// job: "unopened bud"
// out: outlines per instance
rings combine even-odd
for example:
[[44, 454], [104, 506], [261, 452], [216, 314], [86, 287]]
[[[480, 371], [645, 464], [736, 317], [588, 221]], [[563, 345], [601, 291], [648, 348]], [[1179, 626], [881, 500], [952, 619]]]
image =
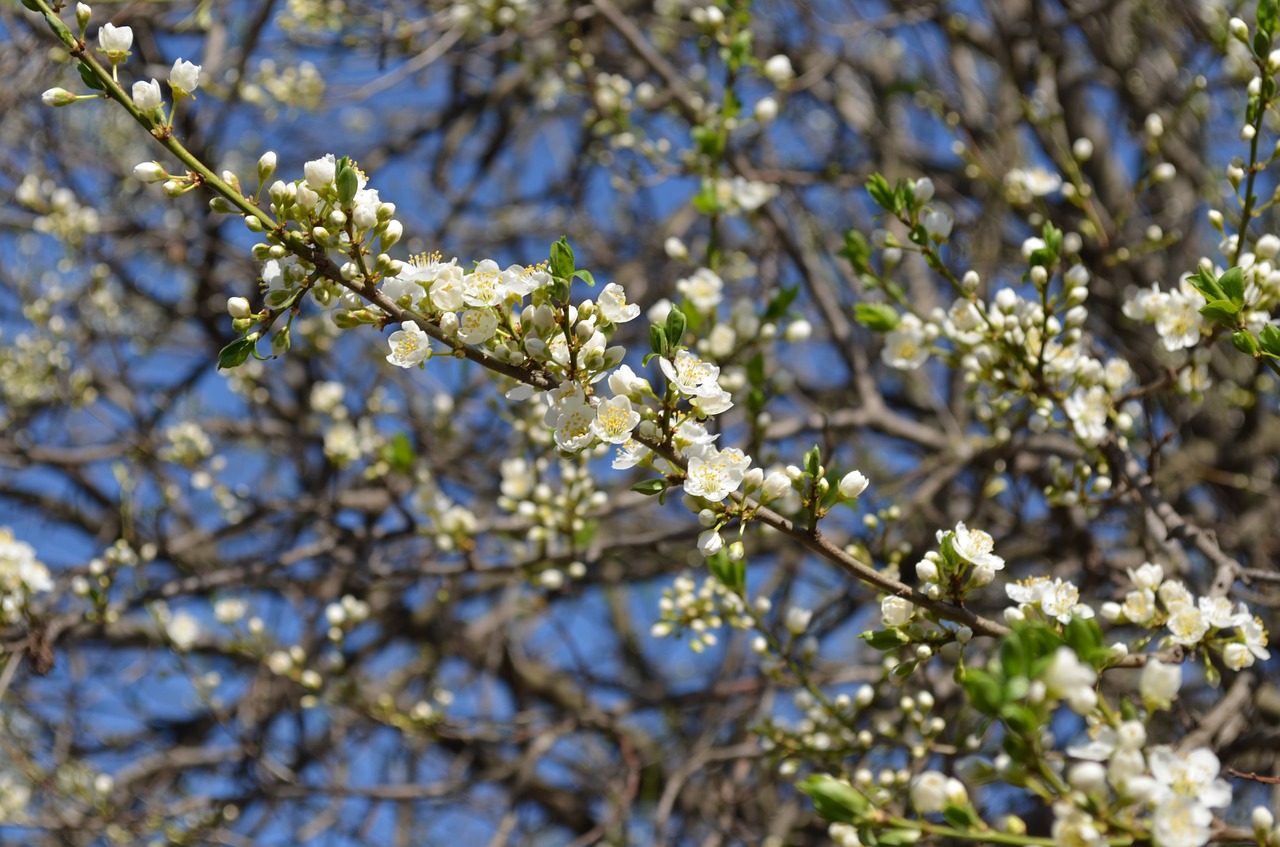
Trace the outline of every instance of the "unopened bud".
[[42, 101], [45, 105], [57, 107], [68, 105], [75, 102], [79, 98], [75, 94], [63, 88], [58, 87], [49, 89], [43, 92], [42, 97]]

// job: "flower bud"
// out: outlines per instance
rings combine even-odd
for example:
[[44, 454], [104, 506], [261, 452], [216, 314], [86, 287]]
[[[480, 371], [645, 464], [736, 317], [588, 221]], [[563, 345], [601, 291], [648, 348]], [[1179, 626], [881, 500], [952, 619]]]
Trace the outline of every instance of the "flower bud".
[[248, 318], [251, 313], [251, 306], [248, 300], [243, 297], [230, 297], [227, 301], [227, 308], [229, 315], [233, 318]]
[[42, 95], [42, 102], [47, 106], [59, 107], [68, 105], [77, 101], [78, 96], [63, 88], [57, 87], [44, 91]]
[[275, 171], [277, 166], [277, 154], [273, 151], [268, 151], [261, 156], [257, 165], [257, 171], [260, 183], [265, 183]]
[[869, 480], [860, 471], [854, 470], [845, 475], [840, 481], [838, 486], [841, 496], [846, 499], [854, 499], [858, 497], [866, 490], [869, 485]]
[[86, 30], [90, 20], [92, 13], [91, 7], [87, 3], [79, 2], [75, 8], [75, 15], [82, 36]]

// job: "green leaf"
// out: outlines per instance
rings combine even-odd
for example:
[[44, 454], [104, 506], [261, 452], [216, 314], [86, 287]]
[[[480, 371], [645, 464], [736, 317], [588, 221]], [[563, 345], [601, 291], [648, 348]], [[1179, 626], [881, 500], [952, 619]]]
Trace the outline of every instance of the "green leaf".
[[1066, 642], [1082, 660], [1087, 661], [1099, 669], [1104, 664], [1109, 651], [1103, 647], [1103, 633], [1096, 620], [1073, 617], [1065, 627], [1064, 634]]
[[865, 632], [860, 636], [868, 645], [877, 650], [886, 651], [899, 648], [911, 642], [910, 637], [900, 629], [892, 628], [881, 630], [873, 630]]
[[550, 269], [553, 276], [558, 279], [567, 281], [573, 277], [575, 269], [573, 250], [563, 235], [559, 240], [551, 245], [550, 254]]
[[575, 270], [573, 277], [583, 280], [591, 287], [595, 287], [595, 281], [593, 276], [589, 270]]
[[651, 348], [654, 355], [663, 356], [667, 355], [669, 348], [669, 343], [663, 326], [658, 324], [652, 324], [649, 329], [649, 336]]
[[944, 819], [953, 827], [960, 829], [968, 829], [978, 823], [975, 813], [969, 808], [949, 803], [944, 806], [942, 813]]
[[892, 306], [882, 303], [860, 303], [855, 305], [854, 313], [855, 319], [858, 323], [875, 332], [888, 332], [896, 328], [900, 320], [900, 315]]
[[1042, 238], [1046, 244], [1046, 248], [1052, 251], [1055, 257], [1061, 254], [1063, 241], [1063, 232], [1050, 223], [1046, 222], [1042, 229]]
[[686, 316], [683, 311], [673, 306], [667, 315], [665, 323], [665, 335], [671, 346], [678, 347], [682, 344], [688, 323]]
[[1239, 324], [1238, 314], [1241, 310], [1241, 306], [1227, 299], [1217, 299], [1209, 302], [1199, 310], [1202, 315], [1227, 329], [1235, 329]]
[[383, 445], [381, 452], [381, 458], [394, 470], [401, 473], [408, 473], [412, 468], [415, 456], [413, 448], [406, 434], [402, 432], [395, 435], [388, 444]]
[[844, 234], [844, 245], [838, 254], [849, 261], [855, 272], [864, 273], [869, 270], [869, 262], [872, 251], [870, 246], [866, 239], [858, 230], [850, 229]]
[[225, 346], [219, 353], [217, 367], [219, 369], [233, 369], [244, 363], [254, 351], [255, 343], [250, 341], [246, 338], [239, 338]]
[[1187, 281], [1209, 301], [1228, 299], [1226, 294], [1211, 271], [1201, 268], [1196, 275], [1189, 277]]
[[1233, 267], [1224, 272], [1217, 281], [1226, 298], [1237, 304], [1243, 305], [1245, 284], [1243, 272], [1240, 267]]
[[746, 374], [750, 385], [758, 387], [764, 386], [766, 380], [765, 365], [765, 359], [762, 352], [758, 352], [746, 363]]
[[1275, 32], [1280, 11], [1276, 0], [1259, 0], [1257, 5], [1256, 18], [1258, 30], [1267, 36], [1266, 48], [1256, 53], [1260, 57], [1267, 57], [1270, 44], [1270, 36]]
[[1029, 265], [1033, 267], [1038, 266], [1049, 268], [1056, 262], [1058, 253], [1047, 247], [1034, 250], [1029, 259]]
[[788, 286], [780, 290], [770, 301], [762, 317], [763, 321], [775, 321], [783, 317], [799, 293], [799, 286]]
[[961, 681], [970, 701], [981, 713], [992, 716], [997, 715], [1004, 700], [1003, 688], [998, 680], [990, 673], [984, 670], [971, 668], [965, 670]]
[[636, 483], [631, 486], [631, 490], [646, 496], [653, 496], [661, 493], [669, 487], [669, 482], [665, 479], [654, 479], [652, 480], [646, 480]]
[[890, 212], [894, 211], [894, 193], [883, 176], [879, 174], [873, 174], [867, 181], [867, 190], [874, 202], [883, 209]]
[[1014, 732], [1024, 736], [1028, 736], [1038, 731], [1041, 724], [1040, 720], [1033, 710], [1019, 702], [1006, 702], [1001, 708], [999, 714], [1003, 722]]
[[88, 65], [82, 62], [78, 64], [77, 69], [81, 78], [85, 85], [94, 90], [104, 90], [104, 84], [97, 76]]
[[827, 821], [836, 822], [851, 823], [869, 808], [869, 801], [847, 782], [827, 775], [812, 775], [796, 785], [799, 790], [812, 798], [816, 813]]

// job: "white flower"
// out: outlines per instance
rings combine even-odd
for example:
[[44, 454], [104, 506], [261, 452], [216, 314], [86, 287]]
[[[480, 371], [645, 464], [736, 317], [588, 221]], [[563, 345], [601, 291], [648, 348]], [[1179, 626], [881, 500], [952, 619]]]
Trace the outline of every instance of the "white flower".
[[1106, 434], [1106, 426], [1111, 405], [1110, 397], [1102, 386], [1096, 385], [1087, 389], [1079, 388], [1063, 402], [1063, 410], [1072, 423], [1075, 434], [1086, 444], [1095, 445], [1101, 443]]
[[1130, 569], [1128, 573], [1135, 586], [1141, 589], [1150, 589], [1154, 591], [1159, 588], [1165, 576], [1162, 565], [1147, 562], [1135, 569]]
[[1049, 665], [1041, 675], [1041, 681], [1045, 684], [1047, 696], [1064, 700], [1072, 711], [1082, 715], [1090, 712], [1097, 706], [1097, 696], [1094, 687], [1097, 682], [1097, 672], [1091, 667], [1081, 662], [1074, 651], [1069, 647], [1063, 646], [1056, 650]]
[[941, 241], [948, 238], [953, 228], [954, 220], [950, 215], [942, 211], [933, 211], [925, 216], [923, 223], [926, 231], [933, 239]]
[[624, 290], [617, 283], [610, 283], [601, 291], [597, 301], [602, 313], [607, 320], [615, 324], [629, 322], [640, 315], [640, 307], [636, 304], [627, 302]]
[[319, 192], [332, 185], [336, 177], [336, 160], [334, 154], [330, 153], [319, 159], [309, 161], [304, 164], [304, 175], [307, 186], [314, 191]]
[[709, 557], [714, 555], [724, 547], [723, 539], [717, 531], [713, 530], [707, 530], [699, 534], [697, 545], [699, 551], [703, 557]]
[[1004, 567], [1004, 560], [992, 552], [994, 544], [992, 537], [983, 530], [969, 530], [963, 522], [958, 522], [952, 536], [952, 549], [964, 560], [974, 565], [999, 570]]
[[927, 359], [929, 355], [928, 341], [921, 322], [915, 315], [908, 313], [902, 317], [897, 327], [886, 335], [885, 344], [881, 354], [882, 360], [891, 367], [900, 370], [913, 370], [919, 368]]
[[629, 365], [621, 365], [608, 376], [608, 385], [612, 393], [616, 395], [629, 395], [635, 393], [644, 393], [650, 390], [649, 382], [636, 374]]
[[118, 63], [128, 56], [133, 42], [133, 33], [131, 28], [127, 26], [116, 27], [112, 23], [108, 23], [99, 28], [98, 39], [100, 52], [104, 53], [113, 65]]
[[200, 81], [201, 66], [180, 58], [175, 61], [170, 72], [169, 83], [176, 97], [180, 98], [190, 94], [197, 89]]
[[[1099, 831], [1091, 815], [1068, 801], [1059, 801], [1053, 804], [1054, 820], [1051, 830], [1054, 843], [1063, 847], [1105, 847], [1107, 841]], [[1098, 767], [1090, 763], [1080, 767]]]
[[149, 81], [136, 81], [132, 87], [132, 97], [135, 107], [145, 114], [150, 115], [160, 108], [163, 102], [159, 84], [154, 78]]
[[228, 624], [234, 623], [242, 619], [248, 612], [247, 604], [242, 598], [222, 598], [214, 603], [214, 615], [216, 620], [221, 623]]
[[688, 468], [683, 488], [688, 494], [719, 502], [740, 486], [746, 470], [736, 459], [735, 455], [741, 455], [740, 451], [732, 450], [720, 451], [708, 444], [701, 455], [691, 455], [688, 462]]
[[1165, 308], [1156, 320], [1156, 328], [1166, 349], [1171, 351], [1193, 347], [1199, 342], [1204, 319], [1199, 310], [1206, 302], [1203, 296], [1193, 290], [1190, 293], [1175, 291], [1169, 293]]
[[928, 770], [912, 778], [910, 783], [909, 794], [912, 805], [921, 815], [941, 811], [948, 802], [948, 776], [936, 770]]
[[673, 361], [664, 357], [659, 359], [660, 368], [666, 376], [683, 394], [702, 397], [715, 397], [723, 392], [717, 381], [719, 376], [719, 367], [703, 360], [686, 350], [680, 350]]
[[479, 262], [473, 272], [465, 275], [462, 281], [462, 300], [469, 305], [479, 307], [494, 306], [501, 302], [505, 294], [502, 284], [502, 272], [493, 260], [486, 259]]
[[1225, 664], [1230, 668], [1237, 671], [1250, 667], [1254, 664], [1255, 658], [1246, 645], [1236, 642], [1226, 644], [1222, 651], [1222, 657]]
[[169, 620], [166, 625], [166, 631], [175, 649], [184, 652], [190, 649], [198, 639], [200, 634], [200, 628], [199, 623], [195, 617], [184, 611], [180, 611]]
[[592, 430], [601, 441], [614, 444], [623, 444], [630, 440], [632, 432], [639, 423], [641, 418], [640, 414], [633, 410], [630, 399], [623, 394], [602, 402], [597, 406], [595, 419], [591, 423]]
[[1268, 635], [1265, 629], [1257, 618], [1253, 618], [1243, 622], [1239, 626], [1240, 635], [1243, 639], [1245, 645], [1257, 659], [1266, 661], [1272, 656], [1267, 648], [1268, 640]]
[[590, 444], [594, 436], [595, 409], [585, 402], [572, 402], [562, 406], [556, 420], [554, 438], [558, 447], [563, 450], [573, 452], [580, 450]]
[[914, 605], [904, 598], [896, 596], [889, 596], [882, 600], [881, 608], [883, 625], [887, 627], [898, 627], [905, 626], [911, 619], [914, 609]]
[[486, 310], [466, 310], [461, 314], [457, 338], [465, 344], [473, 345], [480, 344], [490, 339], [495, 333], [499, 323], [498, 318], [492, 313]]
[[634, 440], [628, 440], [619, 447], [613, 460], [611, 466], [615, 470], [624, 470], [635, 466], [652, 452], [647, 447]]
[[688, 277], [678, 280], [676, 284], [677, 290], [689, 300], [698, 311], [706, 313], [713, 312], [722, 300], [723, 280], [713, 271], [707, 268], [700, 268]]
[[1210, 808], [1225, 808], [1230, 804], [1232, 792], [1230, 784], [1220, 778], [1220, 761], [1210, 749], [1202, 747], [1189, 750], [1178, 750], [1165, 746], [1157, 746], [1150, 750], [1147, 757], [1152, 776], [1160, 787], [1157, 798], [1175, 795], [1191, 799]]
[[1124, 603], [1121, 609], [1125, 619], [1131, 622], [1139, 624], [1146, 624], [1154, 618], [1158, 610], [1155, 601], [1155, 594], [1150, 588], [1127, 592]]
[[392, 352], [385, 358], [388, 362], [402, 368], [412, 367], [424, 361], [430, 353], [430, 338], [421, 328], [411, 321], [401, 323], [401, 329], [392, 333], [388, 340]]
[[1167, 664], [1153, 658], [1146, 663], [1141, 674], [1139, 689], [1144, 700], [1161, 708], [1167, 708], [1176, 698], [1182, 682], [1182, 669], [1180, 664]]
[[869, 485], [869, 480], [860, 471], [854, 470], [843, 476], [838, 485], [839, 494], [846, 499], [853, 499], [858, 497], [866, 490]]
[[1180, 603], [1173, 610], [1166, 624], [1171, 634], [1171, 638], [1174, 643], [1187, 647], [1194, 647], [1201, 641], [1208, 631], [1210, 625], [1198, 608], [1188, 603]]

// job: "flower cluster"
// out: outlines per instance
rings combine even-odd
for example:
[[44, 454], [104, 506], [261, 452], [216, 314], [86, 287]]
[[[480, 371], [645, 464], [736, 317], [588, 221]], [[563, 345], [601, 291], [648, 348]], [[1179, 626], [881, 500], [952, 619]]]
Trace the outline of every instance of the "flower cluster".
[[48, 568], [36, 558], [35, 551], [31, 545], [16, 539], [9, 527], [0, 527], [0, 621], [6, 624], [15, 622], [26, 613], [30, 599], [35, 594], [51, 591], [54, 587]]
[[1101, 617], [1113, 622], [1134, 624], [1155, 630], [1167, 629], [1167, 642], [1191, 649], [1208, 647], [1221, 654], [1224, 663], [1234, 671], [1253, 666], [1256, 661], [1270, 659], [1267, 631], [1242, 601], [1233, 605], [1227, 597], [1213, 596], [1195, 597], [1179, 579], [1165, 579], [1163, 566], [1149, 562], [1128, 572], [1133, 586], [1121, 602], [1108, 601], [1100, 609]]
[[659, 604], [661, 619], [651, 627], [651, 635], [661, 638], [673, 635], [681, 637], [689, 633], [689, 647], [697, 654], [719, 641], [714, 631], [726, 624], [737, 629], [752, 629], [756, 624], [755, 612], [747, 607], [741, 595], [727, 587], [712, 576], [705, 577], [700, 588], [689, 575], [679, 576], [670, 588], [664, 589]]

